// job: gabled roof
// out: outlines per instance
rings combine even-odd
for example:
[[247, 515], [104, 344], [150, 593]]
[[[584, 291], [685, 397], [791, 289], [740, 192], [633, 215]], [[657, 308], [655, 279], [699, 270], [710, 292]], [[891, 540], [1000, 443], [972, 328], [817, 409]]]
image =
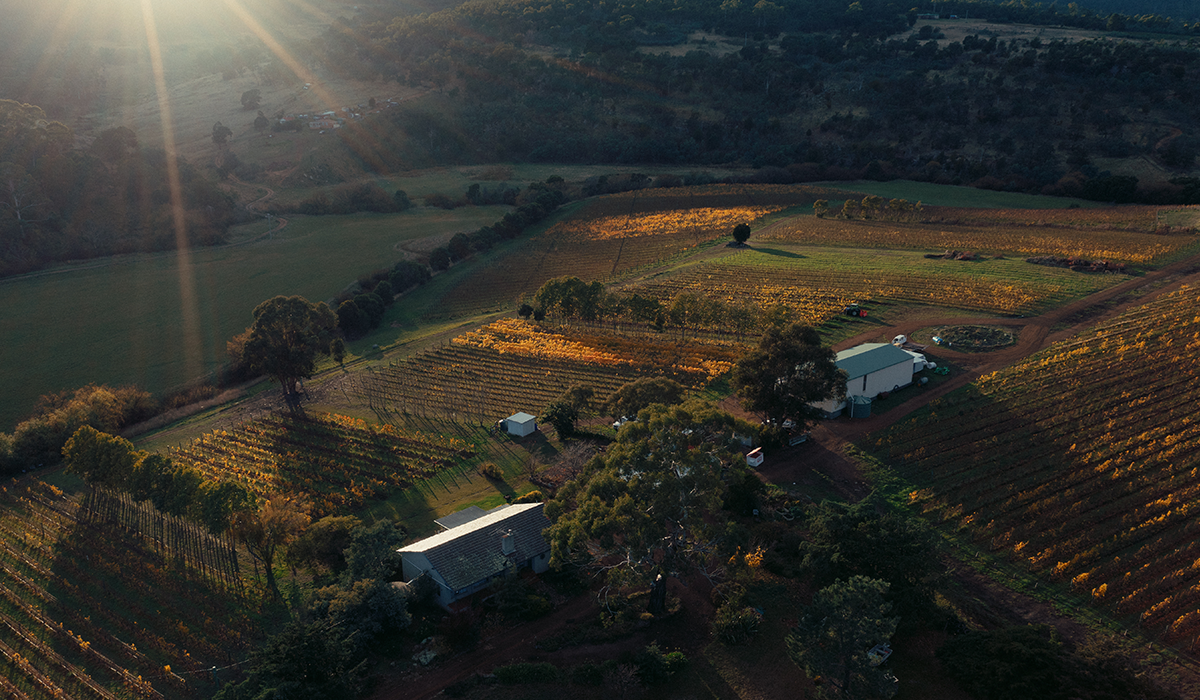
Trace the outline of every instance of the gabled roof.
[[836, 366], [846, 371], [850, 380], [902, 363], [913, 363], [913, 358], [908, 353], [889, 343], [867, 343], [836, 353]]
[[456, 512], [434, 520], [434, 522], [447, 530], [465, 524], [485, 515], [485, 511], [477, 506], [470, 506]]
[[[407, 552], [424, 554], [443, 578], [450, 589], [457, 591], [504, 571], [508, 562], [520, 563], [551, 549], [540, 533], [552, 523], [542, 514], [543, 503], [515, 504], [489, 511], [480, 517], [399, 549], [401, 555]], [[514, 550], [512, 554], [504, 555], [504, 535], [511, 535]]]

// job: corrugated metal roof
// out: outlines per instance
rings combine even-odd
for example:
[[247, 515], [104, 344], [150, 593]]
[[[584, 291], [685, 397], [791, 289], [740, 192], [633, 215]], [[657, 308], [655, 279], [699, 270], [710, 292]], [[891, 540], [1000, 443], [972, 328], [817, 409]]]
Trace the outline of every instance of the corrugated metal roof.
[[849, 380], [883, 369], [902, 363], [912, 363], [914, 359], [903, 350], [889, 343], [867, 343], [836, 353], [836, 365], [847, 372]]
[[523, 424], [537, 419], [536, 417], [524, 412], [518, 412], [509, 417], [507, 420]]
[[[552, 523], [542, 513], [543, 503], [515, 504], [502, 508], [494, 509], [471, 521], [401, 548], [399, 552], [423, 553], [453, 591], [457, 591], [502, 572], [509, 561], [520, 563], [551, 549], [540, 533]], [[503, 553], [503, 538], [506, 534], [511, 536], [514, 552], [508, 555]]]
[[477, 506], [470, 506], [454, 513], [435, 519], [435, 523], [448, 530], [461, 525], [465, 524], [485, 515], [485, 511]]

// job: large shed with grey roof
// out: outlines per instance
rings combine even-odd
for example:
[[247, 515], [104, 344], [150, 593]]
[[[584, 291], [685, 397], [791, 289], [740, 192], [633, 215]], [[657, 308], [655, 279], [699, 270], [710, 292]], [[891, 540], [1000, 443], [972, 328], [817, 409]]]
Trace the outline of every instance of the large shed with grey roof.
[[908, 386], [912, 381], [914, 365], [913, 357], [905, 351], [889, 343], [868, 343], [838, 352], [836, 356], [836, 366], [847, 373], [846, 400], [830, 400], [813, 405], [828, 416], [836, 416], [845, 408], [847, 401], [859, 396], [874, 398], [884, 391], [891, 391]]
[[551, 524], [543, 513], [543, 503], [503, 505], [488, 511], [468, 509], [438, 521], [449, 527], [444, 532], [400, 548], [404, 579], [410, 582], [425, 573], [439, 585], [437, 603], [448, 609], [455, 602], [483, 589], [506, 573], [528, 567], [538, 574], [548, 569], [550, 547], [541, 532]]

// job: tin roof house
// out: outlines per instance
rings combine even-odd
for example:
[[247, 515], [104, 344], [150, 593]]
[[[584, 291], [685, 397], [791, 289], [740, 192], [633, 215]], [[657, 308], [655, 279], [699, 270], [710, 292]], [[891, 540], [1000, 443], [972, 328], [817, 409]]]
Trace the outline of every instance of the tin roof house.
[[483, 589], [507, 573], [529, 567], [535, 574], [548, 570], [550, 547], [541, 532], [551, 524], [542, 511], [543, 503], [503, 505], [485, 512], [477, 508], [469, 508], [437, 521], [447, 530], [397, 550], [401, 554], [404, 580], [410, 582], [423, 574], [427, 575], [438, 584], [437, 603], [448, 610], [455, 603]]
[[837, 416], [858, 397], [872, 399], [886, 391], [893, 391], [911, 384], [914, 370], [914, 357], [909, 353], [890, 343], [868, 343], [837, 352], [835, 365], [847, 373], [846, 396], [844, 400], [830, 400], [814, 404], [827, 417]]

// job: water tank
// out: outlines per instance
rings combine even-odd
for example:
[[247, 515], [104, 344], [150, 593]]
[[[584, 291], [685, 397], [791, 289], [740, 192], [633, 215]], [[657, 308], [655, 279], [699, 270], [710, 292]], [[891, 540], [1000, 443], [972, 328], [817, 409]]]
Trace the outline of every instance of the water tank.
[[854, 396], [849, 399], [850, 418], [866, 418], [871, 416], [871, 398], [864, 396]]

